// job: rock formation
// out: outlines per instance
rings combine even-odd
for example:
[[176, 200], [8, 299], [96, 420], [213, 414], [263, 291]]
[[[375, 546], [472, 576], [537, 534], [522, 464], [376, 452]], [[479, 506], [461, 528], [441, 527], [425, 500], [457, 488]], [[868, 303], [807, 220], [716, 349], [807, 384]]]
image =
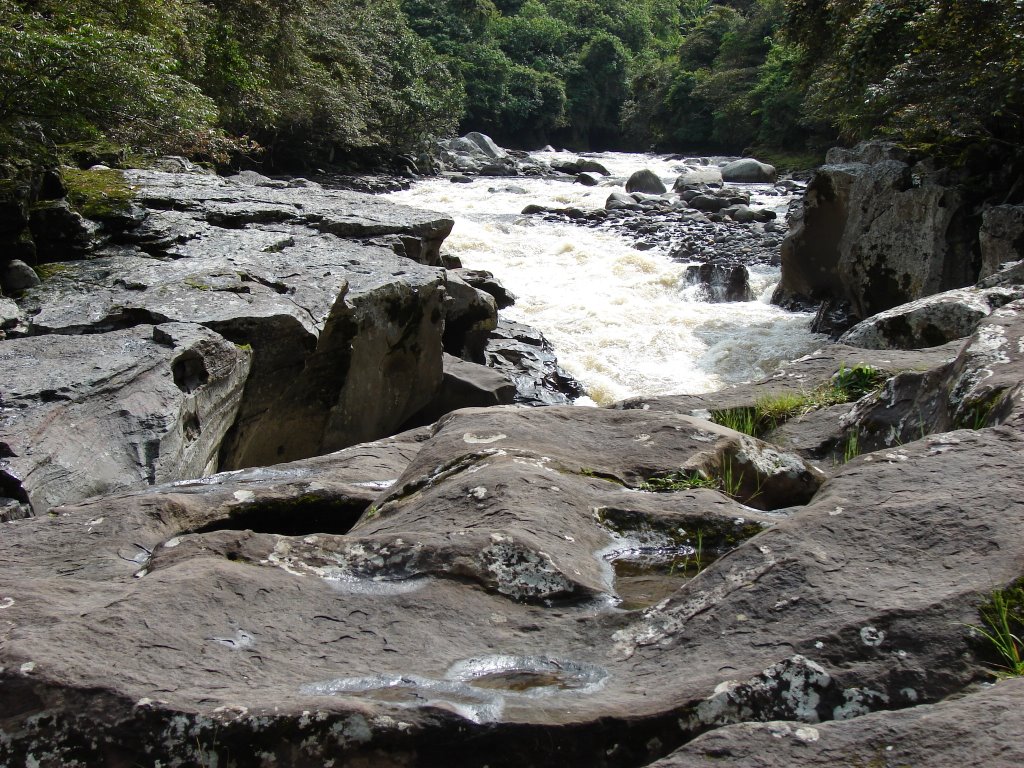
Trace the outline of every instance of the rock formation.
[[[0, 520], [0, 635], [0, 765], [594, 766], [775, 765], [1020, 763], [1020, 681], [980, 686], [1001, 661], [981, 631], [981, 608], [994, 592], [1021, 584], [1024, 508], [1019, 466], [1024, 444], [1024, 300], [1014, 266], [988, 277], [990, 284], [889, 312], [761, 381], [710, 394], [638, 398], [606, 408], [492, 406], [492, 402], [564, 402], [569, 387], [542, 336], [494, 315], [503, 292], [490, 275], [440, 268], [436, 248], [450, 222], [355, 195], [247, 174], [236, 180], [149, 171], [130, 174], [144, 216], [80, 260], [57, 263], [1, 313], [4, 384], [0, 414]], [[765, 414], [746, 435], [723, 425], [729, 416]], [[500, 161], [499, 149], [468, 138], [476, 153]], [[863, 153], [863, 166], [901, 162]]]

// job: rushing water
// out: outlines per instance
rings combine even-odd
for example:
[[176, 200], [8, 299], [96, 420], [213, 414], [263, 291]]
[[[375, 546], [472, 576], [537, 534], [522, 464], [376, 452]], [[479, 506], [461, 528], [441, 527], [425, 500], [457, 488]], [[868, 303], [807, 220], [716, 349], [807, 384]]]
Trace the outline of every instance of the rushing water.
[[[714, 304], [702, 302], [684, 283], [685, 264], [672, 261], [662, 249], [637, 251], [625, 237], [614, 232], [520, 215], [526, 204], [587, 209], [602, 208], [610, 192], [620, 190], [630, 172], [646, 167], [659, 174], [670, 188], [680, 163], [653, 156], [610, 153], [594, 156], [613, 173], [604, 186], [588, 187], [565, 181], [530, 178], [477, 178], [470, 184], [454, 184], [446, 178], [429, 179], [389, 196], [393, 201], [449, 213], [457, 223], [444, 248], [470, 268], [491, 270], [519, 299], [502, 314], [540, 329], [553, 343], [562, 365], [585, 385], [593, 400], [602, 405], [634, 395], [705, 392], [765, 375], [778, 361], [795, 358], [812, 350], [821, 339], [808, 331], [810, 316], [785, 312], [767, 303], [779, 271], [768, 267], [751, 267], [751, 285], [760, 300], [742, 303]], [[786, 200], [761, 195], [755, 187], [752, 202], [776, 207], [783, 217]], [[565, 153], [535, 153], [535, 158], [572, 160], [576, 156]]]

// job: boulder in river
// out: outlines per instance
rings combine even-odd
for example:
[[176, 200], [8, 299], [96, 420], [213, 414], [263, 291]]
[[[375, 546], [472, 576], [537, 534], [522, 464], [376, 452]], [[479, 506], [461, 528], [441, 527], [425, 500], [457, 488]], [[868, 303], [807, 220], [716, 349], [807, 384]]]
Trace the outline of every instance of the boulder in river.
[[666, 193], [667, 189], [659, 177], [652, 171], [648, 169], [643, 169], [633, 173], [626, 182], [625, 186], [626, 192], [639, 192], [649, 194], [660, 195]]
[[727, 183], [774, 183], [777, 177], [775, 167], [752, 158], [742, 158], [723, 165], [720, 170], [722, 180]]

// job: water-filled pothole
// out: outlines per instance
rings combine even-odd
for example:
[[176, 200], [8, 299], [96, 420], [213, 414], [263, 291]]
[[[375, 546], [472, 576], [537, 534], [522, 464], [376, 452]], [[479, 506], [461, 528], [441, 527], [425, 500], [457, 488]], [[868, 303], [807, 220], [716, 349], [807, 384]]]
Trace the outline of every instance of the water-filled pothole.
[[540, 693], [562, 691], [586, 691], [600, 684], [607, 676], [606, 670], [588, 663], [542, 656], [494, 655], [457, 661], [448, 671], [446, 678], [466, 683], [474, 687], [516, 693]]
[[651, 606], [672, 595], [684, 584], [748, 538], [762, 530], [762, 525], [737, 518], [732, 520], [711, 518], [684, 522], [677, 518], [657, 518], [633, 510], [602, 508], [597, 513], [597, 521], [612, 534], [614, 542], [600, 554], [610, 566], [613, 590], [620, 600], [619, 607], [626, 610], [637, 610]]
[[302, 536], [314, 534], [344, 535], [350, 531], [368, 506], [366, 502], [346, 497], [320, 496], [309, 494], [296, 498], [273, 499], [234, 508], [229, 516], [190, 532], [205, 533], [228, 530], [250, 530], [256, 533], [275, 534], [285, 536]]

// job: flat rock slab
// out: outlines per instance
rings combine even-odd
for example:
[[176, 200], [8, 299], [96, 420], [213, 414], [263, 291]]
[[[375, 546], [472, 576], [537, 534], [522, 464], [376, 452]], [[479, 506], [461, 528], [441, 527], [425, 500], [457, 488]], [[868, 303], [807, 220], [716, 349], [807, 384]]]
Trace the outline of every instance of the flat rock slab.
[[[3, 711], [0, 762], [93, 765], [123, 760], [182, 765], [225, 759], [319, 766], [331, 759], [375, 764], [639, 765], [664, 757], [703, 731], [750, 720], [797, 720], [809, 724], [933, 702], [963, 688], [980, 670], [966, 624], [977, 623], [978, 596], [1018, 578], [1024, 516], [1016, 471], [1024, 440], [1007, 427], [934, 435], [891, 452], [861, 457], [842, 468], [805, 507], [765, 516], [711, 489], [653, 493], [627, 487], [653, 469], [679, 467], [736, 438], [700, 421], [660, 412], [500, 408], [462, 411], [443, 420], [428, 440], [402, 439], [407, 448], [356, 447], [319, 461], [315, 474], [294, 466], [268, 471], [267, 484], [240, 473], [212, 483], [172, 486], [61, 509], [54, 517], [8, 523], [0, 546], [0, 657]], [[348, 533], [293, 528], [294, 515], [269, 515], [254, 526], [253, 504], [318, 494], [342, 498], [354, 484], [390, 481], [401, 472]], [[668, 576], [699, 530], [724, 553], [697, 573], [675, 574], [679, 585], [643, 609], [624, 608], [620, 560], [652, 554]]]

